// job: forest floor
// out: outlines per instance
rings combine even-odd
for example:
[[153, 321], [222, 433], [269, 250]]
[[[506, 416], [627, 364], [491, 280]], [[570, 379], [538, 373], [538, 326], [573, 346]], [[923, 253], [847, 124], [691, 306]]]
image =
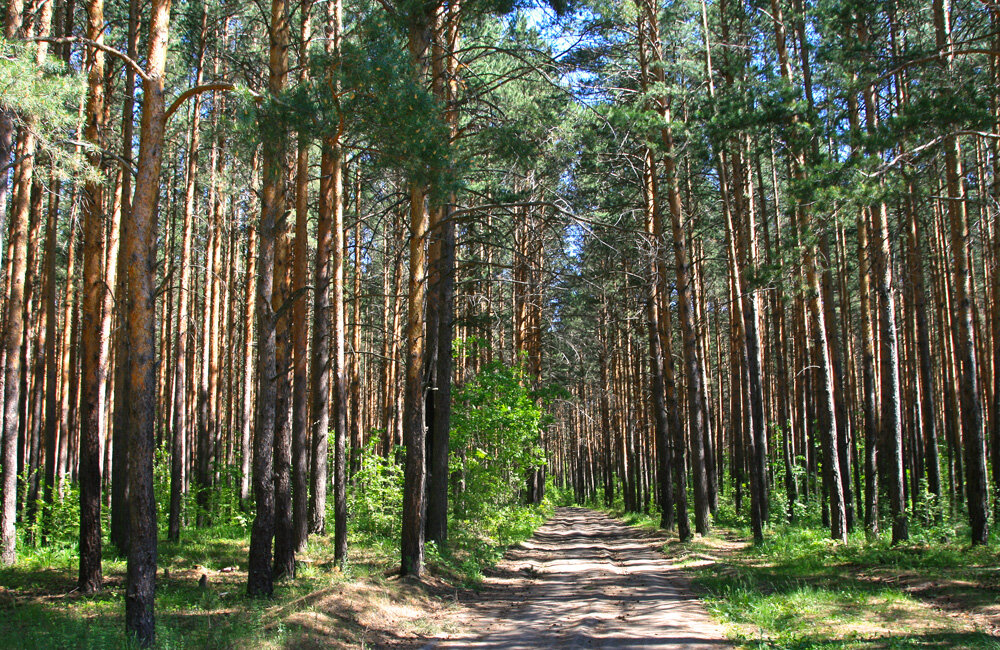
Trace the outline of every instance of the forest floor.
[[728, 648], [722, 628], [710, 618], [696, 596], [682, 569], [659, 551], [667, 541], [661, 534], [629, 526], [595, 510], [565, 507], [557, 509], [553, 517], [528, 540], [510, 550], [496, 568], [488, 572], [482, 585], [453, 617], [460, 632], [426, 644], [426, 649], [499, 649], [654, 648], [660, 650], [686, 649], [697, 650]]
[[867, 542], [858, 534], [846, 545], [831, 541], [824, 530], [782, 526], [771, 529], [762, 545], [749, 544], [744, 533], [720, 528], [711, 535], [683, 544], [673, 540], [664, 551], [694, 576], [694, 583], [714, 617], [725, 624], [728, 637], [740, 647], [792, 649], [973, 648], [1000, 650], [1000, 557], [995, 546], [970, 548], [958, 539], [927, 544], [918, 540], [892, 547], [886, 540]]
[[[245, 597], [247, 544], [246, 534], [221, 528], [189, 529], [181, 543], [160, 542], [156, 606], [157, 648], [251, 648], [258, 650], [285, 648], [340, 648], [421, 647], [426, 638], [448, 630], [450, 583], [435, 577], [418, 584], [398, 579], [398, 558], [388, 546], [371, 545], [371, 540], [357, 540], [352, 546], [351, 564], [343, 571], [332, 563], [332, 538], [315, 536], [297, 562], [297, 578], [277, 582], [271, 599], [252, 599]], [[0, 648], [34, 649], [73, 648], [100, 650], [131, 647], [124, 635], [123, 610], [125, 563], [105, 550], [103, 590], [90, 596], [76, 591], [77, 560], [73, 552], [43, 554], [21, 559], [12, 567], [0, 568]]]
[[[1000, 648], [1000, 561], [996, 546], [969, 548], [958, 541], [915, 542], [895, 547], [859, 538], [846, 545], [832, 543], [821, 529], [772, 527], [763, 545], [748, 545], [744, 532], [718, 528], [712, 535], [680, 544], [637, 514], [620, 520], [594, 510], [565, 507], [527, 538], [538, 520], [523, 522], [522, 542], [506, 551], [496, 541], [465, 539], [463, 530], [455, 528], [455, 549], [488, 549], [494, 559], [470, 559], [468, 550], [444, 557], [429, 545], [430, 577], [418, 582], [397, 577], [398, 557], [393, 540], [352, 539], [351, 563], [343, 571], [332, 563], [332, 540], [315, 536], [300, 561], [296, 580], [278, 582], [273, 600], [246, 599], [246, 534], [218, 528], [188, 530], [182, 544], [161, 544], [157, 597], [158, 648], [390, 648], [396, 650], [451, 650], [457, 648], [777, 648], [795, 649]], [[73, 553], [28, 555], [13, 567], [0, 569], [0, 648], [126, 648], [122, 620], [124, 562], [105, 554], [105, 590], [93, 596], [75, 592], [76, 560]]]

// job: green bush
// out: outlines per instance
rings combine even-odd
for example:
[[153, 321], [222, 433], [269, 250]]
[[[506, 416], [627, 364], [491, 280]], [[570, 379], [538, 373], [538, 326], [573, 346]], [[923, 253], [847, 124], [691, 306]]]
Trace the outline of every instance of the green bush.
[[[248, 532], [253, 519], [252, 512], [248, 512], [241, 505], [239, 497], [240, 465], [221, 465], [213, 462], [213, 470], [217, 478], [211, 488], [207, 490], [208, 497], [206, 506], [199, 505], [197, 497], [198, 486], [192, 482], [189, 490], [181, 496], [181, 514], [182, 530], [185, 522], [195, 521], [199, 514], [205, 514], [213, 527], [220, 527], [231, 530], [237, 533]], [[156, 501], [158, 528], [164, 535], [168, 528], [170, 503], [171, 459], [169, 444], [165, 444], [155, 450], [154, 463], [154, 493]]]
[[540, 434], [543, 418], [540, 397], [529, 389], [531, 378], [522, 364], [509, 366], [499, 362], [492, 362], [483, 367], [471, 380], [456, 388], [453, 401], [450, 442], [451, 455], [450, 468], [453, 474], [464, 476], [465, 489], [457, 492], [454, 499], [456, 510], [464, 518], [473, 519], [488, 516], [500, 508], [516, 504], [525, 486], [529, 471], [545, 464], [544, 450], [540, 447]]
[[[403, 468], [392, 460], [394, 454], [390, 454], [389, 458], [383, 457], [377, 453], [378, 436], [371, 436], [368, 444], [362, 449], [359, 460], [359, 469], [348, 488], [348, 509], [350, 526], [356, 531], [380, 537], [397, 538], [401, 532], [403, 477]], [[327, 517], [332, 521], [334, 516], [331, 510]]]

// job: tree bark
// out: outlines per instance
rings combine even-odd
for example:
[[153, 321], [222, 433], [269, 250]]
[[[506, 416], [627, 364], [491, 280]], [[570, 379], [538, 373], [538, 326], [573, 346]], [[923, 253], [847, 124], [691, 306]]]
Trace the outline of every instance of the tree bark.
[[157, 202], [165, 125], [164, 84], [168, 44], [170, 0], [152, 0], [141, 127], [138, 169], [131, 221], [126, 231], [124, 243], [128, 261], [129, 434], [128, 455], [129, 489], [129, 545], [126, 582], [126, 632], [142, 647], [152, 646], [155, 639], [154, 612], [154, 592], [157, 556], [156, 509], [153, 488], [153, 458], [156, 394], [155, 349], [156, 326], [155, 297]]
[[405, 456], [401, 553], [401, 571], [403, 575], [418, 577], [422, 574], [424, 558], [426, 467], [425, 451], [426, 435], [424, 412], [424, 353], [425, 337], [423, 326], [426, 296], [426, 259], [424, 247], [428, 229], [428, 217], [425, 192], [414, 180], [410, 185], [410, 265], [408, 287], [408, 307], [406, 333], [407, 355], [404, 400], [404, 436]]
[[[295, 230], [292, 289], [296, 295], [292, 316], [293, 340], [292, 469], [293, 507], [293, 547], [296, 552], [304, 552], [308, 538], [308, 481], [309, 459], [308, 437], [309, 415], [308, 388], [308, 305], [304, 293], [306, 287], [308, 268], [308, 185], [309, 140], [300, 135], [297, 157], [295, 208]], [[308, 82], [308, 49], [311, 38], [310, 25], [311, 0], [302, 3], [302, 21], [300, 33], [300, 83]]]
[[[20, 419], [19, 409], [21, 393], [22, 349], [26, 328], [24, 313], [27, 272], [28, 234], [30, 223], [30, 199], [36, 142], [30, 119], [19, 135], [14, 157], [20, 161], [14, 168], [14, 197], [9, 218], [9, 274], [3, 344], [4, 359], [3, 437], [0, 461], [3, 467], [0, 488], [2, 499], [0, 503], [0, 564], [9, 565], [15, 561], [16, 545], [15, 520], [16, 515], [18, 430]], [[8, 6], [8, 25], [16, 14], [18, 28], [4, 30], [17, 35], [20, 27], [20, 1]]]
[[[84, 224], [83, 300], [81, 306], [81, 331], [80, 478], [80, 530], [78, 587], [82, 593], [93, 593], [101, 589], [103, 581], [101, 567], [101, 454], [100, 426], [103, 397], [104, 369], [101, 364], [104, 348], [102, 315], [104, 287], [104, 194], [103, 177], [86, 181], [82, 201]], [[89, 62], [85, 138], [93, 146], [88, 153], [89, 163], [101, 171], [101, 150], [103, 146], [104, 114], [104, 53], [95, 48], [88, 48], [87, 55]], [[103, 42], [104, 21], [103, 0], [89, 0], [87, 38], [98, 43]]]
[[[275, 243], [279, 222], [283, 217], [285, 205], [284, 183], [286, 138], [281, 129], [265, 123], [266, 113], [262, 112], [259, 117], [263, 138], [263, 184], [261, 192], [261, 212], [257, 266], [258, 389], [253, 461], [256, 513], [252, 528], [248, 564], [248, 595], [252, 597], [269, 596], [274, 592], [271, 561], [272, 543], [275, 532], [275, 492], [273, 459], [276, 413], [276, 319], [272, 303], [275, 265]], [[284, 90], [288, 72], [288, 20], [286, 0], [272, 0], [269, 33], [269, 66], [268, 89], [272, 101]]]
[[[429, 225], [427, 202], [427, 189], [418, 179], [409, 179], [410, 214], [408, 304], [406, 335], [407, 352], [402, 424], [405, 453], [401, 551], [401, 573], [405, 576], [420, 577], [424, 567], [426, 464], [425, 379], [424, 375], [426, 338], [424, 324], [427, 291], [426, 280], [427, 276], [425, 247]], [[415, 67], [416, 81], [420, 81], [426, 65], [424, 58], [430, 45], [431, 17], [426, 6], [414, 10], [409, 17], [409, 38], [408, 43], [410, 58]]]
[[[135, 71], [127, 66], [125, 86], [129, 91], [125, 93], [125, 98], [122, 118], [123, 132], [122, 206], [119, 237], [122, 244], [118, 250], [117, 275], [114, 287], [117, 310], [118, 333], [115, 337], [114, 408], [112, 419], [112, 471], [110, 540], [121, 555], [127, 555], [129, 522], [128, 509], [128, 407], [129, 403], [127, 378], [128, 360], [127, 332], [128, 322], [126, 293], [128, 277], [127, 264], [127, 252], [124, 243], [132, 213], [132, 146], [134, 127], [134, 103]], [[129, 7], [127, 55], [135, 61], [138, 49], [140, 14], [139, 0], [129, 0]]]
[[[840, 470], [837, 419], [834, 390], [836, 383], [830, 350], [820, 275], [817, 266], [816, 243], [809, 243], [804, 246], [803, 265], [806, 273], [808, 310], [813, 322], [814, 345], [819, 366], [818, 370], [819, 396], [817, 403], [824, 458], [824, 482], [829, 495], [831, 534], [834, 539], [846, 541], [847, 526], [842, 477]], [[788, 54], [780, 0], [771, 0], [776, 46], [783, 81], [787, 84], [792, 84], [792, 74]], [[793, 137], [791, 144], [793, 177], [799, 181], [805, 179], [805, 147]], [[799, 201], [795, 207], [797, 224], [803, 236], [811, 236], [812, 225], [808, 207]], [[792, 115], [792, 127], [801, 122], [797, 115]]]
[[[195, 217], [196, 183], [200, 137], [201, 105], [201, 95], [196, 95], [192, 101], [191, 124], [187, 143], [185, 191], [184, 200], [177, 326], [177, 337], [173, 383], [173, 411], [171, 455], [170, 497], [167, 540], [179, 541], [182, 511], [182, 495], [187, 482], [186, 471], [188, 428], [188, 408], [187, 397], [188, 375], [188, 346], [190, 335], [190, 298], [193, 292], [191, 267], [192, 243]], [[202, 8], [201, 30], [195, 80], [196, 86], [203, 82], [203, 63], [207, 22], [207, 14]]]
[[[646, 310], [649, 342], [651, 381], [651, 404], [657, 465], [657, 477], [661, 528], [672, 531], [675, 526], [673, 478], [674, 471], [683, 476], [683, 466], [674, 468], [671, 456], [672, 450], [666, 400], [665, 367], [661, 317], [663, 282], [663, 266], [660, 254], [661, 236], [655, 159], [652, 151], [648, 147], [644, 153], [643, 182], [642, 188], [644, 215], [645, 235], [649, 248], [650, 262]], [[649, 27], [643, 7], [637, 3], [639, 14], [637, 19], [640, 69], [643, 88], [648, 87], [649, 79], [647, 45]]]
[[[954, 281], [955, 299], [952, 314], [955, 351], [958, 365], [962, 436], [966, 476], [966, 493], [972, 545], [986, 544], [988, 535], [988, 513], [985, 435], [979, 385], [977, 352], [975, 338], [973, 291], [969, 245], [969, 223], [966, 206], [960, 144], [958, 135], [948, 135], [944, 141], [946, 173], [947, 202]], [[933, 4], [938, 49], [943, 52], [951, 46], [950, 13], [943, 0], [935, 0]], [[951, 70], [953, 54], [948, 54], [944, 68]]]

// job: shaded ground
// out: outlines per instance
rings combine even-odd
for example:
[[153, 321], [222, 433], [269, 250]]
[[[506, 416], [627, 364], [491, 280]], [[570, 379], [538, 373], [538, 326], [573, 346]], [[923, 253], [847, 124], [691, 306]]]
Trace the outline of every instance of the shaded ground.
[[463, 613], [455, 615], [464, 632], [428, 643], [425, 648], [523, 649], [532, 648], [648, 648], [662, 650], [685, 648], [696, 650], [729, 648], [721, 629], [710, 619], [678, 567], [660, 553], [664, 538], [623, 524], [603, 514], [582, 508], [562, 508], [529, 540], [510, 551]]
[[869, 543], [857, 540], [847, 545], [832, 542], [822, 531], [783, 527], [770, 534], [764, 544], [755, 547], [733, 535], [704, 538], [687, 545], [671, 544], [667, 551], [694, 574], [699, 587], [707, 592], [706, 605], [713, 614], [725, 622], [728, 635], [746, 647], [802, 649], [962, 648], [1000, 650], [997, 610], [1000, 594], [997, 583], [996, 551], [988, 548], [966, 548], [958, 544], [927, 546], [916, 543], [894, 547], [883, 541]]
[[[282, 648], [420, 648], [429, 637], [452, 630], [449, 615], [456, 607], [446, 596], [455, 590], [440, 580], [414, 584], [385, 576], [399, 561], [383, 549], [352, 545], [352, 569], [346, 575], [332, 565], [332, 539], [314, 537], [300, 561], [297, 579], [278, 582], [273, 599], [253, 600], [245, 597], [247, 546], [244, 537], [225, 538], [224, 531], [204, 529], [189, 531], [189, 539], [179, 544], [163, 543], [157, 580], [156, 616], [158, 647], [275, 650]], [[16, 566], [0, 568], [0, 649], [47, 650], [54, 648], [104, 649], [131, 647], [124, 637], [123, 611], [125, 563], [110, 556], [104, 558], [105, 589], [94, 595], [84, 595], [75, 590], [77, 563], [73, 553], [34, 562], [27, 559]]]

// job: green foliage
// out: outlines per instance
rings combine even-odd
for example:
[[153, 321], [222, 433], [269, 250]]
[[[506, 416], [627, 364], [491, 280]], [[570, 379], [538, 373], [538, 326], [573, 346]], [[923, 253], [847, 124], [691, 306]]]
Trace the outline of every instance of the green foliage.
[[550, 475], [546, 484], [545, 493], [546, 497], [554, 506], [561, 507], [577, 505], [573, 488], [571, 486], [561, 487], [555, 484]]
[[249, 532], [253, 517], [245, 511], [240, 502], [239, 491], [241, 468], [238, 464], [228, 465], [221, 465], [215, 462], [214, 466], [217, 478], [216, 482], [209, 491], [207, 504], [211, 520], [220, 525], [232, 527]]
[[[31, 521], [25, 521], [17, 528], [19, 553], [26, 553], [30, 555], [60, 553], [77, 550], [79, 538], [80, 505], [79, 500], [79, 487], [64, 476], [53, 490], [53, 502], [47, 505], [41, 497], [36, 502]], [[27, 488], [26, 474], [19, 478], [19, 484], [23, 493]], [[27, 510], [23, 515], [27, 518]]]
[[60, 485], [53, 491], [57, 495], [63, 495], [54, 499], [52, 504], [42, 507], [42, 518], [45, 523], [46, 536], [50, 544], [57, 544], [68, 547], [75, 547], [79, 540], [80, 502], [78, 485], [71, 483], [65, 476], [60, 479]]
[[[377, 537], [390, 538], [398, 538], [401, 529], [402, 509], [403, 472], [402, 467], [391, 460], [393, 455], [387, 458], [377, 453], [378, 436], [371, 436], [369, 442], [361, 451], [358, 470], [349, 486], [347, 495], [349, 520], [352, 530]], [[331, 499], [328, 517], [332, 522], [333, 515]]]
[[552, 514], [552, 503], [547, 499], [539, 506], [514, 505], [487, 510], [480, 518], [457, 520], [451, 525], [447, 547], [441, 548], [432, 542], [427, 545], [427, 559], [438, 572], [451, 576], [468, 585], [474, 585], [481, 582], [483, 569], [493, 566], [501, 559], [509, 547], [528, 539], [541, 524]]
[[454, 189], [456, 181], [450, 147], [448, 127], [443, 118], [444, 106], [425, 84], [407, 51], [405, 32], [382, 12], [360, 14], [351, 38], [344, 41], [338, 54], [328, 54], [323, 45], [315, 46], [309, 54], [310, 78], [308, 82], [293, 84], [279, 96], [250, 97], [245, 93], [239, 96], [240, 128], [248, 145], [260, 139], [267, 143], [276, 143], [293, 131], [308, 140], [335, 138], [364, 150], [368, 161], [381, 171], [401, 172], [407, 180], [431, 187], [443, 196]]
[[15, 124], [28, 125], [39, 138], [43, 155], [38, 158], [51, 160], [56, 174], [63, 177], [85, 174], [90, 171], [84, 158], [74, 150], [49, 145], [72, 138], [81, 97], [86, 93], [86, 76], [72, 71], [58, 59], [49, 56], [41, 66], [36, 62], [37, 46], [33, 43], [10, 42], [0, 36], [0, 108], [8, 111]]
[[36, 62], [36, 45], [8, 41], [0, 37], [0, 106], [14, 113], [15, 117], [22, 120], [30, 119], [47, 131], [69, 128], [74, 125], [78, 103], [85, 90], [85, 76], [71, 73], [61, 61], [49, 57], [41, 67]]
[[[781, 525], [767, 535], [764, 544], [749, 546], [718, 559], [717, 563], [694, 569], [699, 584], [708, 591], [707, 604], [712, 614], [730, 624], [731, 638], [750, 647], [789, 648], [834, 647], [997, 647], [995, 640], [985, 634], [968, 632], [947, 616], [920, 603], [921, 594], [914, 595], [899, 584], [909, 576], [922, 582], [938, 580], [950, 597], [976, 598], [975, 594], [962, 591], [969, 582], [988, 580], [996, 550], [941, 543], [930, 546], [915, 544], [892, 546], [887, 538], [867, 542], [859, 531], [845, 545], [832, 541], [823, 528]], [[908, 625], [918, 622], [927, 629], [911, 630]]]
[[[200, 514], [207, 515], [207, 519], [216, 527], [224, 528], [234, 534], [248, 531], [253, 518], [251, 513], [246, 512], [241, 506], [238, 492], [240, 469], [238, 465], [220, 466], [216, 464], [213, 468], [217, 478], [215, 483], [208, 491], [208, 498], [205, 506], [199, 505], [195, 487], [192, 483], [192, 489], [181, 495], [181, 521], [194, 521]], [[166, 531], [168, 527], [170, 500], [170, 477], [171, 473], [169, 444], [165, 444], [156, 450], [154, 461], [154, 491], [157, 508], [157, 519], [159, 530]]]
[[528, 471], [545, 465], [544, 451], [540, 446], [540, 429], [542, 425], [542, 409], [536, 396], [528, 387], [531, 379], [523, 365], [509, 366], [497, 361], [486, 365], [469, 381], [455, 389], [453, 400], [450, 467], [452, 472], [464, 474], [466, 489], [455, 495], [456, 511], [466, 518], [479, 519], [517, 502]]

